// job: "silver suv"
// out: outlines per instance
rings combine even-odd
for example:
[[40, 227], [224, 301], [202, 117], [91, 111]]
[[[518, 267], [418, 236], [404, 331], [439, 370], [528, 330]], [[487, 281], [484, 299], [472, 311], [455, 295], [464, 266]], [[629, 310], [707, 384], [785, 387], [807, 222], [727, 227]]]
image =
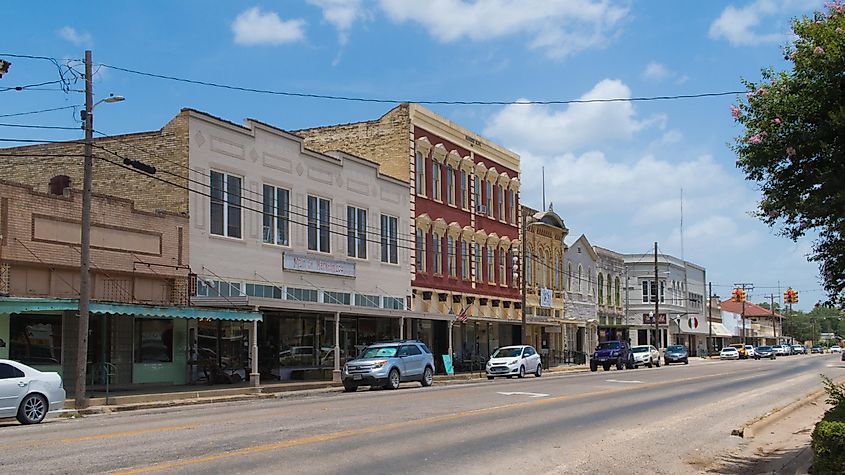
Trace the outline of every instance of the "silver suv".
[[358, 357], [347, 362], [342, 371], [342, 383], [346, 392], [353, 392], [360, 386], [379, 386], [389, 389], [398, 389], [401, 382], [412, 381], [418, 381], [425, 387], [432, 385], [434, 370], [434, 359], [430, 349], [423, 342], [416, 340], [402, 340], [402, 341], [378, 343], [366, 347]]

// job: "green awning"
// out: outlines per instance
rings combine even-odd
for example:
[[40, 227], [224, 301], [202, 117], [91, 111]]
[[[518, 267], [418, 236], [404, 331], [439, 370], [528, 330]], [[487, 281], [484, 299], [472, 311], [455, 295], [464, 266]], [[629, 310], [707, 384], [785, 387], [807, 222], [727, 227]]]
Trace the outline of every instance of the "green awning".
[[[163, 306], [101, 302], [90, 302], [90, 313], [115, 315], [120, 314], [146, 317], [203, 319], [245, 321], [262, 321], [262, 313], [251, 311], [197, 307]], [[74, 299], [25, 298], [15, 297], [0, 298], [0, 314], [7, 314], [33, 312], [73, 311], [78, 309], [79, 301]]]

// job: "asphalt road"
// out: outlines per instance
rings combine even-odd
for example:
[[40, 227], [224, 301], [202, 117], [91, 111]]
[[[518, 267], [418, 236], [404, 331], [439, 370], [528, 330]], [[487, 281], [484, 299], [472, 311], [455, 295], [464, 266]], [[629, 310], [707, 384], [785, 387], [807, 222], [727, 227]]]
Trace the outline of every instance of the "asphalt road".
[[736, 447], [743, 440], [730, 435], [732, 428], [821, 387], [819, 372], [835, 378], [845, 378], [845, 366], [836, 355], [807, 355], [759, 361], [693, 361], [686, 366], [533, 377], [517, 380], [484, 381], [422, 388], [410, 382], [397, 391], [376, 390], [347, 394], [335, 392], [306, 396], [100, 415], [71, 420], [54, 418], [39, 426], [20, 426], [15, 423], [0, 423], [0, 473], [396, 473], [646, 473], [693, 473], [706, 471], [729, 449]]

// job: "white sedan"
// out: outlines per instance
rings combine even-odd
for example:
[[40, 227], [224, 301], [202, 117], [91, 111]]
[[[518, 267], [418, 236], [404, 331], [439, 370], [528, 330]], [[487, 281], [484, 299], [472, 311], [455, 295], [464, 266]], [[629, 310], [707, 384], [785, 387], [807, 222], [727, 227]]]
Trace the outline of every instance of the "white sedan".
[[630, 347], [634, 357], [634, 366], [636, 367], [644, 365], [650, 368], [655, 364], [659, 369], [660, 365], [660, 352], [653, 345], [638, 345]]
[[496, 377], [505, 376], [509, 378], [515, 376], [522, 378], [528, 373], [533, 373], [536, 378], [542, 376], [542, 366], [540, 356], [532, 346], [519, 345], [515, 346], [502, 347], [496, 350], [491, 356], [486, 365], [486, 372], [488, 380]]
[[842, 348], [838, 345], [834, 345], [830, 347], [830, 353], [840, 353], [842, 352]]
[[737, 360], [741, 358], [737, 349], [733, 347], [724, 347], [720, 352], [720, 359]]
[[11, 360], [0, 359], [0, 418], [7, 418], [16, 417], [21, 424], [36, 424], [41, 422], [49, 412], [58, 411], [63, 408], [66, 395], [61, 377], [56, 372], [42, 372], [30, 367]]

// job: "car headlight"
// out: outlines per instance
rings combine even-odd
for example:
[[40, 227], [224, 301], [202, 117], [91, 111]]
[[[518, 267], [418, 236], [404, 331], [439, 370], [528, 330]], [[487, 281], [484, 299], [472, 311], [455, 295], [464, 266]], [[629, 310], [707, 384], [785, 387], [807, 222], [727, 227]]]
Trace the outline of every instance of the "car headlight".
[[348, 372], [348, 365], [345, 364], [343, 367], [343, 372]]
[[380, 360], [382, 361], [377, 361], [373, 363], [373, 368], [375, 369], [379, 369], [381, 368], [388, 363], [386, 360]]
[[620, 355], [618, 351], [614, 351], [612, 352], [611, 352], [610, 356], [613, 357]]
[[518, 360], [513, 360], [508, 363], [508, 365], [514, 365], [518, 363]]

